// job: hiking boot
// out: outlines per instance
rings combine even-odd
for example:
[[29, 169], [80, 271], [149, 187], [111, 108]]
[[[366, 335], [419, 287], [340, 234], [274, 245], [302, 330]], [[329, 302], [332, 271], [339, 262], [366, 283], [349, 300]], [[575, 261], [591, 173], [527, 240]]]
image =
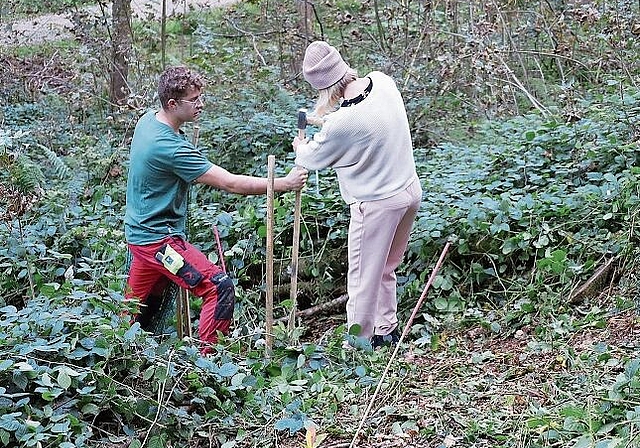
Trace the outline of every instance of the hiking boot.
[[400, 339], [400, 335], [398, 332], [397, 328], [387, 335], [374, 335], [371, 339], [371, 346], [375, 349], [381, 347], [385, 347], [394, 346], [398, 343]]

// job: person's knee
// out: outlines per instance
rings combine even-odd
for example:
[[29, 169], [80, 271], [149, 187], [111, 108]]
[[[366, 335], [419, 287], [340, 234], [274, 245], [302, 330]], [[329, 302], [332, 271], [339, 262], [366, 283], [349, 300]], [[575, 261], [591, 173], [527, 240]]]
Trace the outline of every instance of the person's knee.
[[211, 282], [215, 285], [217, 294], [217, 301], [214, 313], [214, 318], [217, 320], [232, 320], [235, 301], [235, 288], [232, 280], [226, 273], [222, 272], [211, 277]]

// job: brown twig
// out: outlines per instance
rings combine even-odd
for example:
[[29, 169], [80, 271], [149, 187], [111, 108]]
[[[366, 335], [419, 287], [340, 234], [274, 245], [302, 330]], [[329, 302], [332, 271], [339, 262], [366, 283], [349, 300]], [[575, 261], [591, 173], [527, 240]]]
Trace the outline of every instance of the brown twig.
[[257, 46], [256, 42], [257, 38], [256, 39], [257, 34], [242, 29], [236, 24], [231, 20], [227, 18], [226, 20], [233, 28], [241, 33], [246, 36], [251, 36], [252, 42], [253, 47], [256, 54], [262, 63], [263, 67], [268, 65], [265, 60]]

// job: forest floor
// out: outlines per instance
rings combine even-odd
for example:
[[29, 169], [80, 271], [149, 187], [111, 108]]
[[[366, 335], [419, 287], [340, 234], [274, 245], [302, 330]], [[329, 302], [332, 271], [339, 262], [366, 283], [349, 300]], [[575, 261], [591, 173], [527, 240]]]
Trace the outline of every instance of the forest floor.
[[[498, 446], [526, 446], [543, 427], [535, 427], [534, 410], [545, 410], [550, 423], [563, 422], [562, 415], [570, 405], [582, 402], [594, 407], [612, 386], [617, 374], [623, 371], [623, 361], [636, 357], [640, 346], [640, 323], [637, 309], [618, 309], [618, 297], [636, 297], [635, 291], [617, 290], [613, 284], [593, 293], [593, 297], [578, 304], [562, 304], [562, 313], [578, 322], [567, 328], [562, 326], [560, 317], [546, 326], [533, 323], [520, 326], [517, 331], [495, 331], [485, 322], [451, 322], [439, 329], [435, 346], [421, 349], [411, 342], [399, 354], [400, 362], [394, 365], [386, 389], [377, 398], [369, 424], [364, 428], [369, 440], [358, 444], [358, 448], [429, 448], [433, 447], [488, 448]], [[7, 22], [0, 20], [0, 47], [41, 43], [73, 36], [72, 11], [62, 14], [50, 14]], [[0, 68], [0, 79], [24, 79], [28, 85], [54, 81], [62, 84], [71, 83], [72, 73], [66, 74], [63, 66], [56, 66], [54, 73], [43, 76], [47, 61], [37, 61]], [[328, 437], [322, 447], [348, 447], [353, 428], [357, 427], [362, 414], [342, 408], [334, 427], [319, 429]], [[344, 322], [344, 309], [331, 316], [311, 317], [307, 323], [311, 331], [305, 337], [312, 342]], [[238, 0], [178, 0], [167, 7], [167, 16], [180, 14], [185, 11], [230, 5]], [[161, 0], [132, 0], [133, 15], [139, 19], [160, 17]], [[304, 445], [303, 433], [278, 443], [281, 448], [297, 448]], [[595, 355], [620, 362], [602, 362], [594, 366], [590, 364]], [[360, 411], [368, 404], [371, 397], [363, 396]], [[429, 432], [427, 442], [417, 431]], [[401, 425], [414, 420], [417, 428]], [[635, 273], [629, 272], [627, 276], [636, 284]], [[103, 14], [99, 7], [92, 7], [96, 14]]]
[[[0, 15], [0, 47], [31, 45], [36, 45], [56, 40], [69, 38], [73, 36], [74, 23], [72, 19], [74, 10], [70, 10], [63, 13], [53, 14], [44, 14], [39, 16], [8, 20]], [[172, 16], [193, 10], [199, 10], [229, 5], [238, 0], [168, 0], [166, 7], [166, 16]], [[132, 16], [138, 19], [160, 19], [162, 10], [162, 0], [131, 0]], [[100, 17], [110, 15], [110, 8], [103, 5], [95, 5], [87, 8], [88, 11]]]
[[[610, 368], [595, 373], [585, 360], [601, 347], [607, 347], [606, 354], [618, 359], [632, 359], [638, 351], [640, 340], [637, 309], [616, 310], [611, 297], [601, 294], [594, 302], [610, 310], [598, 324], [587, 325], [549, 344], [542, 342], [533, 326], [523, 326], [519, 331], [496, 334], [483, 325], [459, 326], [454, 324], [439, 333], [440, 347], [434, 350], [421, 350], [411, 344], [399, 351], [399, 363], [391, 369], [387, 388], [378, 396], [369, 416], [370, 424], [364, 427], [367, 436], [357, 446], [361, 448], [490, 448], [497, 446], [560, 446], [556, 445], [534, 445], [536, 429], [530, 427], [532, 409], [546, 409], [550, 415], [560, 415], [573, 401], [598, 402], [598, 393], [575, 392], [571, 384], [581, 378], [590, 378], [586, 387], [610, 388], [615, 372], [622, 372], [623, 365], [612, 363]], [[351, 415], [346, 408], [334, 428], [320, 428], [330, 433], [326, 441], [329, 448], [350, 447], [351, 437], [345, 429], [357, 428], [361, 415]], [[326, 330], [341, 323], [339, 315], [316, 319], [312, 326]], [[303, 434], [280, 443], [281, 448], [296, 448], [304, 445]], [[397, 430], [405, 420], [415, 420], [417, 429]], [[417, 428], [432, 432], [427, 438], [418, 436]], [[579, 396], [564, 402], [561, 397], [575, 393]], [[413, 370], [401, 369], [402, 365], [413, 366]]]

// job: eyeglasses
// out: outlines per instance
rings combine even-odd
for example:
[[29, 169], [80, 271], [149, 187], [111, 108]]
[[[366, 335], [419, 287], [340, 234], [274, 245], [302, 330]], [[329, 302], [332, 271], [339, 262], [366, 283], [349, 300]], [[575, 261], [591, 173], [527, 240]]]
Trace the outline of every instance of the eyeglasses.
[[203, 104], [204, 104], [205, 100], [205, 96], [204, 95], [200, 95], [194, 100], [179, 99], [178, 101], [190, 104], [193, 106], [197, 105], [198, 103]]

